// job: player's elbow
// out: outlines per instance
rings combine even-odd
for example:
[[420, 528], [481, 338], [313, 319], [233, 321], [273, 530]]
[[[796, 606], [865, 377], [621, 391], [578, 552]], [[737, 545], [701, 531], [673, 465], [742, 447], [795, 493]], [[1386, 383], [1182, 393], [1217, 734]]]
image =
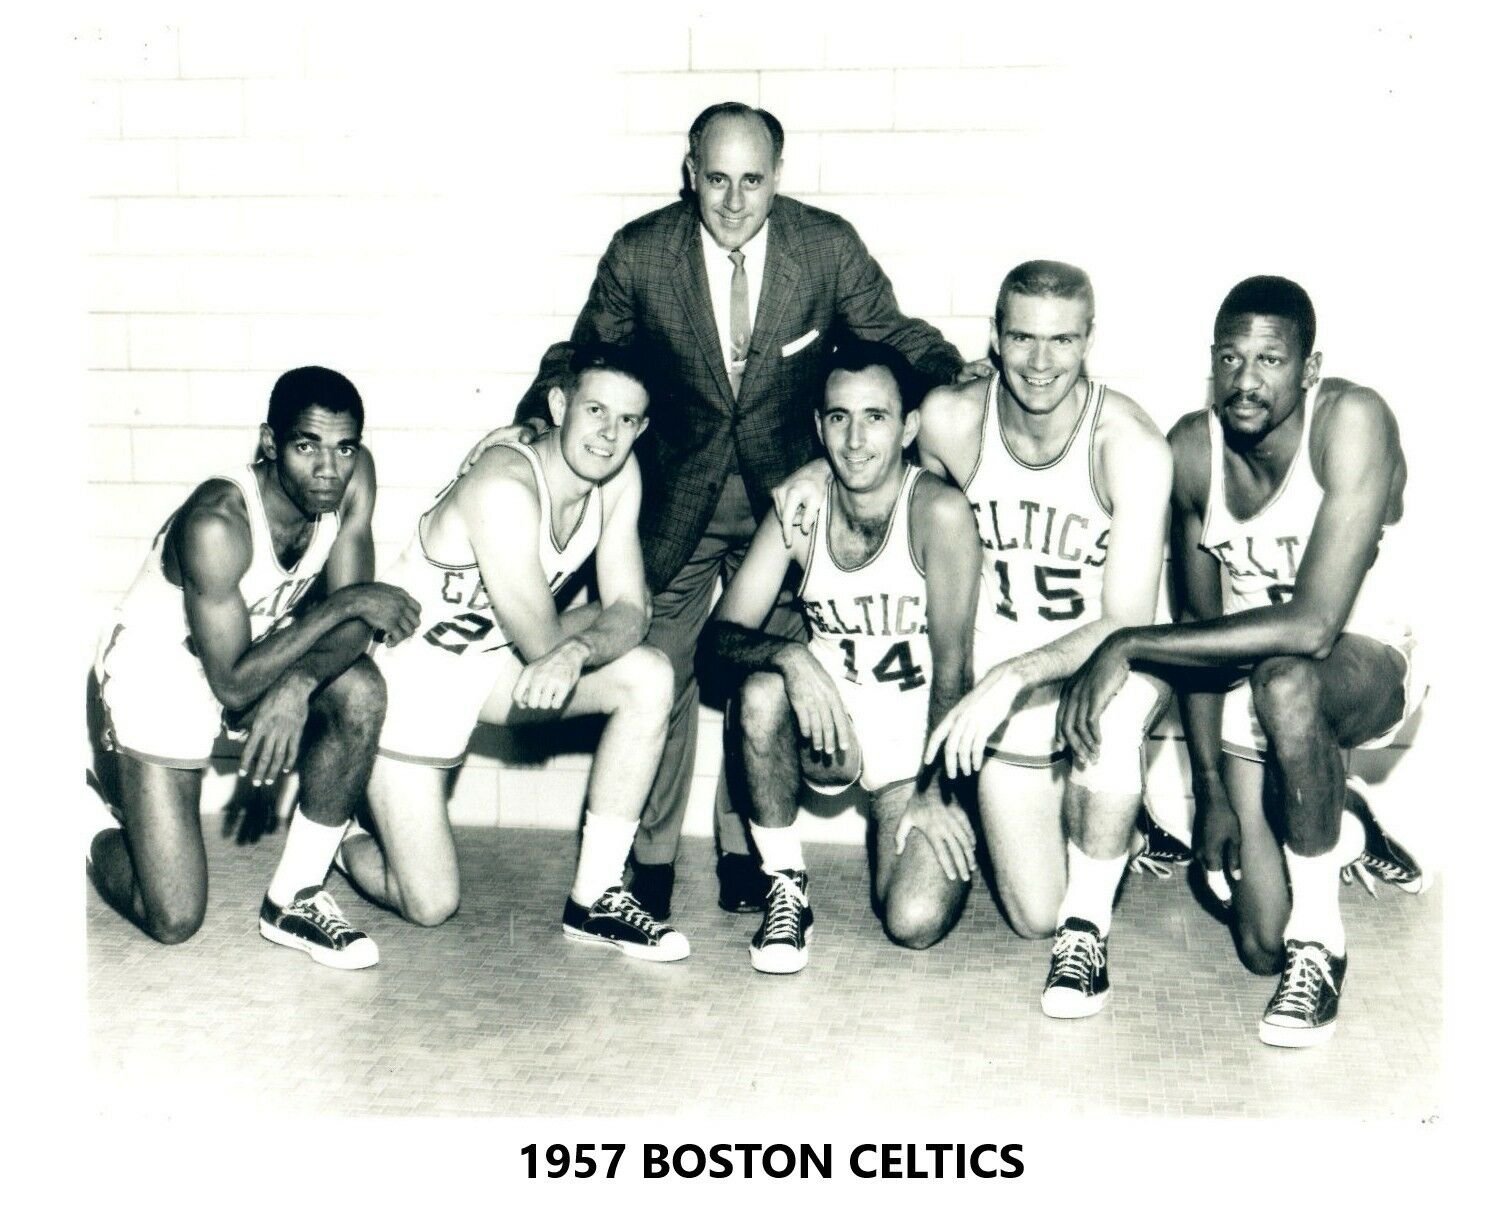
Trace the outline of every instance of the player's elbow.
[[216, 679], [209, 677], [210, 688], [219, 704], [228, 711], [234, 712], [248, 708], [259, 698], [259, 694], [253, 693], [251, 689], [230, 679]]
[[1301, 628], [1301, 654], [1316, 660], [1323, 660], [1329, 656], [1341, 632], [1341, 621], [1321, 612], [1316, 612], [1309, 615]]

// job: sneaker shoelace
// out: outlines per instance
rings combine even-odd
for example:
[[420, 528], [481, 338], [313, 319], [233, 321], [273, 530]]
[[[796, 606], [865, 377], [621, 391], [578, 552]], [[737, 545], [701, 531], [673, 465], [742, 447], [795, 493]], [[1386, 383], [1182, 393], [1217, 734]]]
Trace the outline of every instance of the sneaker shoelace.
[[764, 932], [764, 942], [797, 942], [800, 936], [803, 911], [807, 905], [807, 898], [791, 878], [781, 873], [772, 872], [769, 876], [771, 880], [768, 909]]
[[1343, 867], [1340, 873], [1341, 881], [1346, 884], [1353, 882], [1357, 879], [1371, 897], [1378, 898], [1378, 893], [1375, 886], [1375, 877], [1361, 858]]
[[1139, 875], [1147, 872], [1159, 878], [1171, 878], [1173, 874], [1170, 863], [1153, 857], [1148, 847], [1143, 847], [1141, 851], [1132, 856], [1128, 862], [1128, 870], [1132, 873]]
[[1334, 986], [1327, 955], [1307, 945], [1289, 949], [1287, 966], [1276, 994], [1267, 1011], [1268, 1015], [1310, 1016], [1314, 1011], [1322, 982]]
[[1102, 970], [1105, 964], [1102, 944], [1092, 935], [1084, 931], [1064, 929], [1058, 933], [1052, 950], [1053, 964], [1047, 983], [1049, 988], [1065, 981], [1088, 983], [1092, 979], [1091, 970]]
[[310, 921], [334, 943], [345, 934], [356, 932], [344, 917], [332, 897], [325, 891], [321, 891], [296, 903], [288, 910]]
[[606, 891], [600, 901], [600, 910], [606, 912], [645, 934], [650, 940], [656, 940], [669, 928], [658, 922], [631, 893], [622, 887], [615, 887]]

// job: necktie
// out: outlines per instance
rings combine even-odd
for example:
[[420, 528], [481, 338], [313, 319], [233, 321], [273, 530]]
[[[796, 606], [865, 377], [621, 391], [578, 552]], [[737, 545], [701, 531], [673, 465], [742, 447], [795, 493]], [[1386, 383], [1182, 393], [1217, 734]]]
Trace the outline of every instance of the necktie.
[[734, 267], [731, 280], [730, 313], [731, 357], [728, 373], [734, 396], [738, 398], [747, 359], [751, 334], [748, 283], [743, 252], [737, 249], [727, 254]]

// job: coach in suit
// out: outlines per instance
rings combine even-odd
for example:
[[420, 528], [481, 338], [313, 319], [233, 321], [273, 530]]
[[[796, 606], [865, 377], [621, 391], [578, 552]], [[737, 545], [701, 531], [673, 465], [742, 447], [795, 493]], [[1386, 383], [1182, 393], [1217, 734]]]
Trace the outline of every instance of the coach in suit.
[[[689, 132], [689, 197], [634, 220], [614, 235], [568, 342], [550, 347], [516, 417], [540, 429], [547, 424], [546, 390], [565, 367], [571, 346], [597, 342], [636, 345], [654, 377], [650, 430], [637, 445], [644, 491], [640, 535], [655, 607], [648, 642], [669, 654], [679, 683], [667, 748], [634, 850], [633, 892], [660, 917], [669, 914], [675, 857], [691, 779], [699, 703], [693, 656], [718, 577], [733, 575], [778, 482], [818, 452], [813, 411], [822, 399], [819, 377], [826, 352], [842, 335], [889, 342], [933, 383], [951, 381], [964, 365], [958, 352], [929, 324], [902, 316], [887, 278], [846, 220], [778, 194], [784, 130], [772, 114], [730, 101], [707, 108]], [[718, 806], [720, 905], [734, 911], [759, 909], [765, 888], [721, 779]], [[767, 628], [801, 637], [800, 620], [787, 602]]]

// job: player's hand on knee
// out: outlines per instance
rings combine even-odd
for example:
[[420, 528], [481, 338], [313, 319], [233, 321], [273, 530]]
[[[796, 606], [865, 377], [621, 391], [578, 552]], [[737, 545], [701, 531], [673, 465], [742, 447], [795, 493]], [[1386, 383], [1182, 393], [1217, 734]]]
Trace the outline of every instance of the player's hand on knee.
[[589, 653], [588, 645], [579, 640], [568, 637], [546, 654], [524, 668], [513, 689], [512, 698], [516, 706], [524, 709], [544, 711], [557, 711], [566, 704], [578, 682]]
[[377, 581], [349, 586], [336, 592], [332, 599], [343, 601], [351, 607], [351, 615], [365, 621], [388, 645], [395, 645], [413, 634], [419, 624], [421, 607], [404, 589]]
[[793, 528], [797, 528], [805, 535], [809, 534], [826, 496], [827, 470], [826, 462], [819, 460], [803, 466], [772, 490], [772, 499], [780, 524], [784, 544], [789, 550], [793, 544]]
[[931, 846], [946, 877], [950, 879], [968, 881], [977, 869], [976, 840], [972, 826], [962, 812], [943, 804], [926, 802], [916, 796], [897, 826], [894, 842], [897, 855], [903, 854], [910, 834], [913, 830], [921, 831]]
[[1075, 757], [1087, 763], [1097, 758], [1100, 744], [1099, 720], [1104, 710], [1123, 686], [1129, 675], [1129, 662], [1106, 640], [1063, 686], [1058, 711], [1058, 732]]
[[996, 729], [1010, 717], [1024, 684], [1014, 672], [1002, 666], [993, 670], [946, 714], [929, 736], [924, 753], [924, 763], [932, 763], [942, 748], [945, 774], [950, 777], [977, 774], [983, 765], [986, 748]]
[[1237, 881], [1241, 874], [1239, 857], [1240, 835], [1238, 817], [1221, 786], [1207, 787], [1195, 782], [1195, 791], [1202, 790], [1203, 796], [1195, 798], [1193, 833], [1195, 855], [1206, 874], [1214, 875], [1222, 873]]
[[457, 476], [462, 478], [484, 453], [498, 444], [519, 442], [525, 444], [533, 443], [542, 432], [540, 428], [541, 419], [529, 419], [524, 422], [509, 425], [494, 429], [484, 436], [469, 452], [465, 457], [459, 468]]
[[308, 688], [290, 674], [271, 687], [256, 705], [250, 717], [246, 742], [241, 752], [239, 776], [248, 777], [254, 786], [275, 783], [295, 766], [308, 714]]
[[839, 751], [851, 751], [854, 745], [852, 728], [837, 687], [824, 668], [805, 649], [783, 665], [782, 674], [788, 700], [797, 721], [799, 732], [815, 753], [837, 758]]

